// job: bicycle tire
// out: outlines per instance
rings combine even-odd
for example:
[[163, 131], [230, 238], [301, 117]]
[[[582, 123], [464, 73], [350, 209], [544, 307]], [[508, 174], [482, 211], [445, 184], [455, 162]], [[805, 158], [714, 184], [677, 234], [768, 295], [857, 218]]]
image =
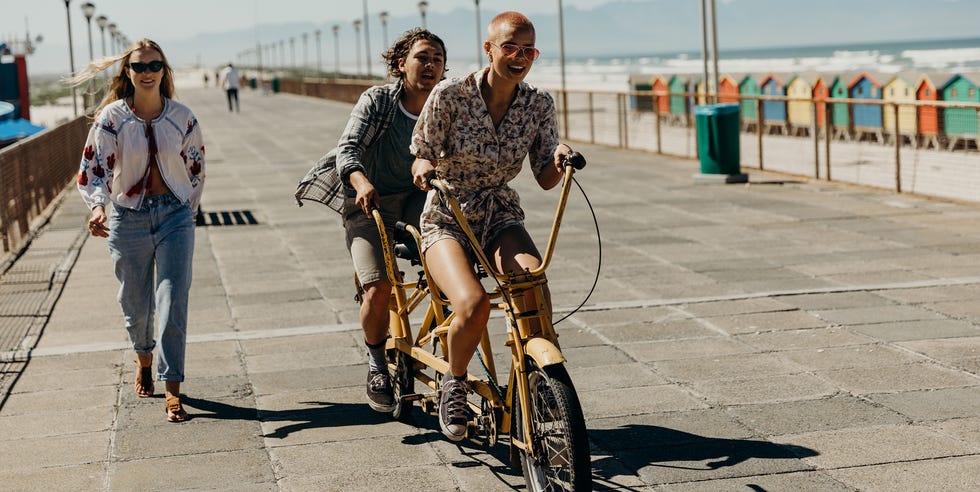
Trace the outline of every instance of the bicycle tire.
[[395, 419], [401, 422], [407, 422], [410, 418], [413, 402], [404, 400], [403, 396], [414, 394], [415, 370], [415, 360], [410, 356], [396, 349], [392, 349], [388, 351], [389, 362], [395, 364], [395, 370], [392, 379], [393, 393], [395, 405], [392, 415]]
[[551, 491], [555, 490], [582, 491], [592, 491], [591, 462], [587, 430], [580, 403], [565, 366], [560, 364], [540, 368], [532, 359], [528, 358], [527, 373], [532, 412], [531, 430], [534, 435], [529, 439], [524, 437], [523, 417], [520, 402], [514, 401], [514, 417], [512, 421], [512, 434], [522, 441], [534, 444], [538, 459], [534, 460], [523, 450], [519, 450], [519, 460], [528, 489], [532, 491]]

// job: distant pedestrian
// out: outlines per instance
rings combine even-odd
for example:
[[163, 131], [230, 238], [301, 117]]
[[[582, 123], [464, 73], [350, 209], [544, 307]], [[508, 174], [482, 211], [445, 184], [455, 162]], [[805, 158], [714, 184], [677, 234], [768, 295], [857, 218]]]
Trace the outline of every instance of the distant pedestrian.
[[228, 65], [221, 71], [221, 86], [225, 89], [228, 102], [229, 111], [233, 111], [232, 101], [234, 101], [234, 111], [239, 111], [238, 91], [240, 75], [237, 69], [229, 62]]
[[207, 72], [206, 71], [203, 75], [204, 85], [204, 86], [206, 89], [209, 85], [209, 76]]
[[[167, 421], [180, 423], [188, 418], [180, 399], [180, 385], [184, 378], [188, 306], [194, 246], [194, 213], [201, 199], [205, 175], [203, 138], [198, 122], [190, 109], [174, 100], [173, 72], [158, 43], [142, 38], [120, 55], [95, 61], [72, 81], [75, 85], [85, 84], [118, 62], [122, 65], [109, 84], [108, 92], [98, 109], [86, 141], [77, 178], [77, 188], [92, 213], [87, 225], [92, 236], [108, 238], [108, 247], [120, 287], [118, 298], [137, 360], [135, 391], [139, 398], [154, 396], [153, 351], [156, 347], [154, 335], [154, 316], [158, 325], [161, 347], [155, 379], [165, 381]], [[107, 217], [106, 208], [111, 202], [111, 211]]]

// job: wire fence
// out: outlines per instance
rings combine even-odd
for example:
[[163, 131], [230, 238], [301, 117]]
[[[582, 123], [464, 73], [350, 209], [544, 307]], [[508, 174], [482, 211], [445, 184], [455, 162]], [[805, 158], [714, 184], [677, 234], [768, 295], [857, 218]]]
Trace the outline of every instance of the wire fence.
[[[940, 101], [890, 101], [843, 98], [802, 98], [782, 96], [723, 94], [720, 101], [739, 104], [739, 130], [740, 166], [826, 180], [832, 180], [931, 196], [974, 201], [980, 200], [980, 154], [978, 150], [978, 118], [980, 103]], [[643, 91], [620, 92], [552, 90], [559, 107], [563, 136], [568, 139], [688, 158], [698, 158], [698, 149], [694, 107], [705, 100], [704, 94]]]
[[54, 210], [54, 205], [60, 195], [73, 180], [78, 169], [78, 164], [89, 126], [88, 117], [81, 116], [69, 122], [60, 125], [18, 142], [0, 150], [0, 230], [3, 247], [2, 264], [6, 269], [11, 257], [16, 256], [30, 241]]

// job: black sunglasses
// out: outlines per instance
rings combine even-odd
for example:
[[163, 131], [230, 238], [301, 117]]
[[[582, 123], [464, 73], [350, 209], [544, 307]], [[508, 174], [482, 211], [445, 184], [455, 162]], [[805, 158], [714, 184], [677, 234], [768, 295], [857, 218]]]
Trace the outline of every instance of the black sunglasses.
[[155, 60], [147, 63], [137, 62], [133, 62], [129, 63], [129, 67], [136, 73], [142, 73], [148, 69], [152, 72], [157, 72], [161, 71], [164, 67], [164, 63], [159, 60]]

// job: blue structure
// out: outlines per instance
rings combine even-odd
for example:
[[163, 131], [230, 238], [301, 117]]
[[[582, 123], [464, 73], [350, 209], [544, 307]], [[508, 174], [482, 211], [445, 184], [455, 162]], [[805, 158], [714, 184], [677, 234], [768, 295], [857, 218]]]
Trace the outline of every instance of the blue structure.
[[[763, 112], [763, 118], [766, 123], [782, 124], [786, 123], [786, 101], [767, 101], [762, 102]], [[785, 84], [779, 79], [772, 75], [768, 75], [760, 84], [762, 95], [779, 96], [785, 96]]]
[[[869, 75], [867, 73], [863, 73], [853, 80], [849, 86], [850, 98], [857, 99], [882, 100], [882, 95], [881, 85]], [[853, 125], [857, 128], [873, 129], [877, 130], [882, 128], [882, 106], [878, 105], [864, 105], [858, 104], [853, 106]]]

